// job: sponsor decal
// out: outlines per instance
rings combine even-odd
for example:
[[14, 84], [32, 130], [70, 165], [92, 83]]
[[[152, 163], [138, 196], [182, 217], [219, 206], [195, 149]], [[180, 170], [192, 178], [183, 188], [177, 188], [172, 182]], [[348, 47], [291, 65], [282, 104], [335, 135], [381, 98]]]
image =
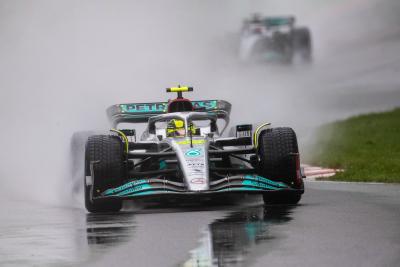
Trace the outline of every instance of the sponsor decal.
[[185, 155], [189, 157], [197, 157], [201, 156], [201, 150], [199, 149], [191, 149], [187, 151]]
[[144, 103], [142, 104], [124, 104], [120, 105], [121, 111], [124, 113], [162, 113], [165, 111], [166, 107], [166, 103]]
[[252, 186], [265, 189], [278, 189], [278, 188], [271, 186], [258, 182], [247, 180], [246, 180], [242, 182], [242, 185], [247, 186]]
[[127, 183], [119, 187], [111, 189], [109, 189], [104, 192], [104, 195], [110, 195], [126, 190], [130, 188], [135, 187], [139, 185], [146, 184], [147, 182], [148, 181], [141, 179], [143, 180], [138, 180], [130, 182]]
[[202, 178], [195, 178], [191, 180], [190, 183], [195, 184], [204, 184], [206, 183], [206, 179]]
[[194, 162], [196, 161], [189, 161], [187, 164], [188, 167], [197, 168], [195, 167], [199, 168], [203, 168], [205, 167], [205, 163], [202, 161]]
[[[192, 144], [196, 145], [200, 145], [205, 144], [205, 140], [194, 140], [193, 139]], [[182, 145], [187, 145], [191, 144], [190, 140], [184, 140], [186, 141], [181, 141], [177, 142], [177, 144]]]
[[194, 107], [195, 110], [198, 109], [210, 110], [218, 108], [217, 107], [217, 101], [213, 100], [209, 101], [193, 101], [192, 103]]
[[190, 175], [192, 176], [196, 176], [200, 175], [202, 176], [204, 175], [204, 171], [200, 169], [192, 169]]
[[[120, 104], [119, 106], [120, 108], [122, 113], [165, 113], [167, 109], [168, 103], [162, 102], [158, 103], [140, 103], [124, 104]], [[192, 101], [192, 103], [195, 109], [204, 109], [205, 111], [209, 111], [213, 110], [217, 108], [218, 101], [214, 100], [208, 100], [206, 101]]]
[[260, 176], [254, 175], [247, 175], [242, 178], [247, 179], [249, 180], [243, 180], [242, 184], [248, 186], [252, 186], [264, 188], [269, 189], [279, 189], [288, 188], [288, 186], [283, 183], [279, 182], [272, 181], [266, 178]]
[[260, 176], [254, 175], [247, 175], [243, 177], [246, 179], [254, 179], [258, 181], [259, 182], [265, 183], [276, 187], [281, 187], [285, 188], [289, 187], [285, 184], [281, 182], [276, 182]]
[[133, 188], [129, 189], [117, 194], [117, 196], [124, 196], [134, 193], [144, 190], [151, 189], [152, 187], [151, 185], [147, 184], [142, 184], [144, 185], [140, 185]]

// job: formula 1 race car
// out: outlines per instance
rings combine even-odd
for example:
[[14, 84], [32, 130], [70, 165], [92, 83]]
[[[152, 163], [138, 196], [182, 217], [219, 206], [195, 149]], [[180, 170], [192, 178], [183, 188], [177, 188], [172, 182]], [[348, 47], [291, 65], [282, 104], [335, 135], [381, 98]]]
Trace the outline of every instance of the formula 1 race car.
[[[102, 212], [119, 211], [122, 207], [122, 201], [127, 199], [150, 198], [172, 198], [195, 199], [210, 198], [224, 194], [262, 194], [265, 202], [271, 204], [295, 204], [299, 202], [304, 191], [296, 134], [291, 128], [270, 128], [268, 123], [262, 125], [253, 132], [253, 125], [240, 125], [236, 126], [232, 137], [221, 137], [229, 122], [231, 104], [225, 101], [217, 100], [193, 101], [183, 98], [182, 93], [194, 90], [190, 87], [176, 87], [166, 89], [179, 95], [176, 99], [160, 103], [120, 104], [109, 107], [107, 113], [113, 127], [109, 135], [93, 135], [87, 139], [85, 151], [85, 175], [84, 184], [85, 204], [88, 212]], [[119, 125], [147, 123], [147, 127], [138, 141], [135, 129], [117, 129]]]
[[311, 62], [312, 58], [312, 43], [310, 30], [305, 27], [295, 27], [295, 19], [293, 16], [281, 17], [264, 17], [264, 18], [257, 14], [255, 14], [251, 19], [245, 20], [241, 34], [240, 51], [240, 58], [244, 61], [257, 61], [274, 60], [286, 63], [292, 63], [294, 59], [299, 59], [304, 62]]

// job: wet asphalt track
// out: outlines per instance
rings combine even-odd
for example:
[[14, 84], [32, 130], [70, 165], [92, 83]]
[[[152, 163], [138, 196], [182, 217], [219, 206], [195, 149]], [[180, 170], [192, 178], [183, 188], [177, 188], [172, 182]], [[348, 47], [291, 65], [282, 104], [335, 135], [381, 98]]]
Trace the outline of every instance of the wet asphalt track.
[[88, 215], [81, 209], [67, 209], [63, 207], [46, 207], [41, 204], [5, 202], [0, 203], [5, 216], [1, 219], [0, 245], [0, 266], [265, 266], [398, 266], [400, 259], [400, 186], [319, 182], [308, 182], [307, 191], [300, 205], [291, 207], [275, 206], [264, 207], [258, 198], [247, 199], [244, 203], [224, 206], [200, 206], [156, 208], [148, 205], [144, 207], [129, 207], [119, 214]]

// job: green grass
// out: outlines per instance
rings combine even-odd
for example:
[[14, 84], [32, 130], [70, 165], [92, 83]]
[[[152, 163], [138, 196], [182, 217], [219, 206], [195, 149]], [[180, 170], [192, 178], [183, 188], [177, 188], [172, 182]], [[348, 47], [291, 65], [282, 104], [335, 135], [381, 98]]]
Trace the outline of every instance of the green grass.
[[331, 178], [332, 180], [351, 181], [385, 182], [400, 183], [400, 108], [389, 112], [369, 114], [350, 118], [346, 120], [332, 123], [324, 126], [318, 131], [317, 140], [312, 152], [309, 161], [313, 164], [321, 166], [344, 169], [345, 171], [337, 174]]

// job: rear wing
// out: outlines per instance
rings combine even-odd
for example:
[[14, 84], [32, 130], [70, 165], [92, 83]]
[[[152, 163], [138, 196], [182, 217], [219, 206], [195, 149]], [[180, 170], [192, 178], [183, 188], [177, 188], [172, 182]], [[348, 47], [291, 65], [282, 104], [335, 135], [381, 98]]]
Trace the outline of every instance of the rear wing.
[[[111, 106], [107, 110], [107, 115], [113, 127], [120, 123], [147, 123], [150, 118], [159, 115], [167, 113], [168, 107], [168, 102], [158, 102], [154, 103], [137, 103], [119, 104]], [[223, 119], [229, 119], [230, 114], [232, 105], [229, 102], [221, 100], [204, 100], [200, 101], [192, 101], [193, 106], [195, 111], [200, 112], [206, 112], [217, 115], [218, 118]]]
[[264, 22], [264, 23], [267, 27], [272, 26], [281, 26], [288, 25], [293, 26], [295, 22], [295, 17], [291, 16], [284, 16], [280, 17], [265, 17]]

